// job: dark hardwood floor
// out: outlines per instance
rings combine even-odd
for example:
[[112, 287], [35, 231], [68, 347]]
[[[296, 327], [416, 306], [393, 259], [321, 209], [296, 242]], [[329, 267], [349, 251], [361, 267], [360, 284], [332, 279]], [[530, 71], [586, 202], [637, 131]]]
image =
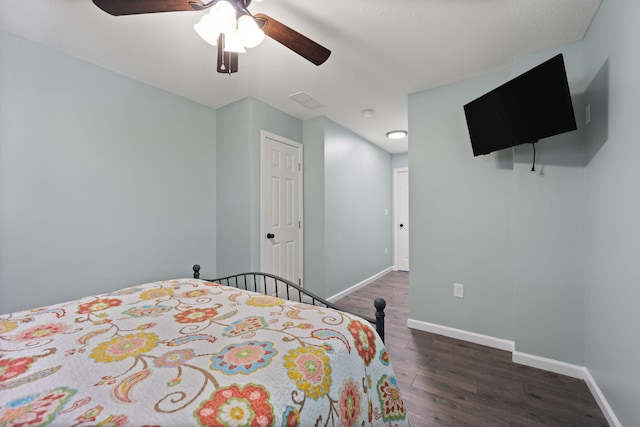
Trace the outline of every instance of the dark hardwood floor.
[[336, 302], [338, 305], [354, 312], [372, 317], [373, 299], [379, 296], [386, 298], [386, 344], [408, 411], [412, 426], [509, 426], [513, 427], [544, 426], [608, 426], [606, 421], [584, 381], [513, 363], [511, 353], [430, 333], [409, 329], [406, 325], [409, 312], [408, 272], [392, 272]]

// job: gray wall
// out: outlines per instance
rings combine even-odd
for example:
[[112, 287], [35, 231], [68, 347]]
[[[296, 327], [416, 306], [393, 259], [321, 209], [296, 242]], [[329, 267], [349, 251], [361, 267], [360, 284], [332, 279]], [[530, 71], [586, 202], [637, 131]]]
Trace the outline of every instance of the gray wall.
[[[320, 296], [330, 297], [392, 266], [391, 256], [392, 244], [391, 235], [392, 185], [391, 158], [390, 154], [326, 118], [319, 118], [304, 122], [305, 171], [304, 175], [305, 195], [304, 213], [305, 223], [305, 287]], [[386, 246], [387, 254], [383, 253]]]
[[529, 144], [514, 147], [512, 221], [510, 231], [514, 297], [513, 301], [514, 325], [514, 339], [517, 351], [584, 366], [584, 321], [585, 219], [585, 180], [584, 103], [583, 50], [581, 42], [519, 58], [513, 62], [512, 77], [517, 76], [562, 51], [573, 98], [573, 104], [578, 130], [542, 140], [537, 144], [536, 171], [531, 173], [532, 149]]
[[249, 97], [228, 105], [217, 110], [218, 123], [217, 130], [217, 209], [218, 217], [217, 262], [218, 270], [203, 266], [203, 273], [208, 277], [214, 270], [216, 277], [243, 272], [260, 270], [260, 155], [261, 146], [260, 131], [264, 130], [298, 142], [302, 142], [302, 122], [254, 98]]
[[[507, 150], [491, 155], [474, 158], [471, 150], [462, 105], [508, 80], [510, 73], [504, 72], [416, 94], [409, 95], [409, 160], [410, 182], [409, 192], [411, 225], [410, 244], [411, 263], [410, 286], [410, 318], [506, 339], [513, 339], [513, 292], [511, 272], [510, 240], [511, 204], [513, 188], [513, 168], [512, 153]], [[465, 284], [465, 299], [453, 298], [453, 283]]]
[[53, 303], [149, 281], [190, 275], [190, 266], [195, 262], [207, 262], [215, 268], [215, 167], [215, 149], [216, 113], [209, 109], [0, 31], [0, 313]]
[[392, 169], [397, 168], [409, 167], [408, 166], [408, 152], [403, 152], [405, 153], [395, 153], [391, 155], [391, 159]]
[[[587, 202], [586, 323], [586, 364], [622, 424], [626, 426], [637, 425], [640, 418], [640, 387], [640, 370], [637, 365], [640, 358], [640, 342], [638, 338], [640, 287], [640, 270], [637, 265], [640, 252], [640, 199], [639, 195], [640, 169], [637, 164], [640, 157], [640, 145], [638, 135], [638, 100], [640, 92], [640, 52], [637, 47], [640, 36], [640, 3], [634, 0], [603, 1], [585, 39], [585, 76], [590, 88], [586, 96], [591, 101], [592, 121], [587, 129], [587, 157], [589, 161], [586, 168]], [[602, 70], [609, 65], [608, 76], [604, 73], [604, 82], [597, 82]]]
[[305, 196], [303, 209], [304, 221], [304, 276], [303, 281], [305, 288], [320, 296], [327, 296], [325, 289], [326, 258], [325, 219], [325, 159], [324, 148], [325, 134], [324, 130], [326, 118], [317, 118], [303, 122], [304, 158], [304, 192]]
[[246, 271], [252, 271], [251, 258], [251, 217], [251, 191], [252, 183], [250, 171], [252, 145], [250, 127], [245, 124], [250, 112], [250, 99], [246, 98], [242, 100], [218, 109], [217, 114], [218, 122], [216, 138], [217, 150], [217, 162], [213, 168], [217, 174], [216, 194], [217, 220], [217, 261], [214, 266], [202, 265], [202, 277], [219, 277]]
[[[510, 70], [413, 95], [409, 99], [410, 150], [409, 161], [411, 178], [410, 195], [412, 273], [410, 277], [411, 318], [514, 341], [517, 351], [580, 365], [584, 364], [584, 261], [585, 195], [584, 172], [585, 157], [584, 132], [582, 128], [583, 96], [573, 96], [580, 130], [540, 141], [537, 145], [536, 172], [531, 172], [532, 149], [529, 144], [478, 157], [473, 157], [462, 105], [557, 54], [552, 50], [518, 59]], [[563, 47], [570, 85], [578, 92], [583, 90], [583, 52], [581, 43]], [[453, 283], [465, 284], [465, 299], [453, 298]]]
[[[558, 52], [554, 49], [515, 60], [512, 70], [409, 96], [411, 235], [412, 270], [410, 284], [412, 318], [515, 341], [515, 350], [587, 367], [622, 425], [635, 425], [638, 419], [640, 343], [635, 338], [640, 321], [637, 255], [640, 251], [640, 200], [637, 196], [640, 168], [635, 166], [640, 150], [636, 135], [639, 56], [636, 42], [640, 37], [637, 20], [640, 14], [640, 3], [629, 1], [603, 2], [583, 42], [563, 46], [579, 130], [538, 143], [537, 172], [530, 172], [531, 146], [522, 146], [477, 158], [472, 156], [461, 105]], [[454, 282], [465, 283], [465, 299], [454, 300], [451, 289]], [[585, 105], [590, 104], [592, 121], [585, 126]]]
[[217, 254], [218, 276], [260, 269], [260, 131], [264, 130], [303, 143], [304, 161], [304, 287], [320, 296], [329, 297], [391, 266], [391, 155], [324, 117], [303, 122], [293, 118], [253, 98], [247, 98], [218, 109], [217, 158], [218, 180], [217, 194], [218, 224]]
[[[363, 157], [359, 163], [352, 158], [334, 159], [334, 172], [346, 180], [353, 192], [354, 179], [366, 179], [377, 191], [359, 181], [361, 207], [376, 206], [370, 210], [342, 211], [339, 222], [367, 213], [352, 231], [354, 242], [337, 250], [346, 257], [352, 245], [371, 246], [368, 236], [379, 234], [378, 244], [390, 245], [389, 230], [379, 230], [381, 213], [390, 206], [390, 155], [323, 118], [310, 124], [303, 135], [303, 122], [253, 98], [243, 99], [215, 111], [2, 32], [0, 80], [0, 232], [0, 311], [5, 312], [57, 302], [144, 282], [189, 275], [192, 263], [201, 263], [203, 278], [260, 269], [260, 133], [262, 129], [302, 143], [304, 136], [310, 146], [305, 152], [305, 187], [309, 192], [305, 201], [307, 227], [305, 273], [321, 295], [332, 295], [391, 265], [381, 250], [369, 258], [367, 252], [347, 265], [334, 259], [331, 267], [325, 263], [325, 251], [333, 250], [336, 243], [325, 245], [325, 230], [335, 230], [334, 218], [325, 224], [325, 188], [335, 200], [342, 184], [325, 177], [325, 141], [341, 142]], [[327, 269], [334, 267], [330, 289], [325, 289]], [[365, 225], [373, 226], [371, 233], [363, 233]], [[382, 167], [384, 174], [372, 173]]]
[[260, 143], [261, 131], [264, 130], [291, 140], [301, 143], [303, 143], [303, 122], [277, 109], [254, 98], [250, 98], [250, 135], [251, 141], [258, 141], [252, 146], [251, 167], [251, 177], [253, 184], [251, 194], [252, 209], [251, 213], [252, 217], [251, 264], [253, 269], [260, 269], [260, 244], [262, 236], [260, 234], [260, 183], [261, 177], [260, 160], [261, 156]]
[[325, 170], [325, 241], [326, 279], [325, 296], [329, 297], [384, 270], [392, 265], [392, 239], [391, 235], [392, 185], [391, 157], [389, 153], [329, 120], [325, 120]]

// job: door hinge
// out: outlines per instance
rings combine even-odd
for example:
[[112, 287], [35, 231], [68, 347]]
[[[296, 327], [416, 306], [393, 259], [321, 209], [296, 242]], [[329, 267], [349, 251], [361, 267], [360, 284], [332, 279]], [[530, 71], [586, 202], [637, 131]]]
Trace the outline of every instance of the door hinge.
[[298, 221], [299, 230], [301, 227], [301, 221]]
[[301, 163], [299, 163], [298, 166], [298, 170], [301, 171]]

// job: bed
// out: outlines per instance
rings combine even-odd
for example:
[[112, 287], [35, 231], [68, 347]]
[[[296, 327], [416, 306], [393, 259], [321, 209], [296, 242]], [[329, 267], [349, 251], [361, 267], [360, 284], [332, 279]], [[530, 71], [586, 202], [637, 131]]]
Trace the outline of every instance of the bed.
[[408, 425], [407, 413], [384, 343], [367, 319], [336, 309], [333, 305], [275, 276], [251, 273], [214, 280], [199, 280], [199, 266], [194, 266], [194, 278], [155, 282], [31, 310], [0, 315], [0, 426], [199, 426], [317, 426]]

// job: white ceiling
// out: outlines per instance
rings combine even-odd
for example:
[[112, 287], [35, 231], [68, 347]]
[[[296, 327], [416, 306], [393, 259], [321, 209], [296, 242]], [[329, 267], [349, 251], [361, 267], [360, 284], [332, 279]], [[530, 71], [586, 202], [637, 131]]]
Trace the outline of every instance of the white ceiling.
[[[512, 58], [582, 39], [599, 5], [601, 0], [267, 0], [249, 6], [251, 13], [266, 13], [333, 51], [326, 63], [317, 67], [268, 37], [260, 46], [239, 55], [239, 72], [230, 76], [216, 73], [216, 48], [205, 43], [192, 29], [204, 12], [179, 12], [113, 17], [100, 10], [89, 0], [0, 0], [0, 29], [202, 104], [217, 108], [250, 95], [301, 120], [325, 116], [392, 153], [407, 151], [407, 138], [394, 142], [387, 141], [385, 132], [395, 129], [407, 129], [408, 94], [477, 76], [510, 66]], [[325, 106], [311, 110], [289, 99], [289, 95], [303, 90]], [[374, 109], [373, 117], [364, 117], [364, 109]]]

